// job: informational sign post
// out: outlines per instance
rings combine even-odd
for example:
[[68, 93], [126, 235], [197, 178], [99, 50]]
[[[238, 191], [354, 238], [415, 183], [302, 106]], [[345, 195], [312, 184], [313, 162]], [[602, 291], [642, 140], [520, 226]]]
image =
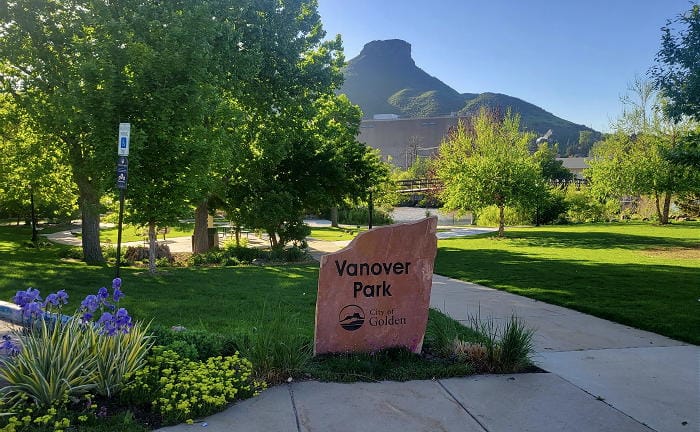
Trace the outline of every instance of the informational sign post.
[[120, 277], [120, 269], [121, 245], [124, 205], [125, 191], [127, 189], [128, 175], [128, 162], [130, 134], [131, 127], [130, 123], [120, 123], [118, 130], [118, 148], [117, 171], [116, 186], [120, 193], [120, 204], [118, 226], [118, 237], [116, 255], [116, 277]]

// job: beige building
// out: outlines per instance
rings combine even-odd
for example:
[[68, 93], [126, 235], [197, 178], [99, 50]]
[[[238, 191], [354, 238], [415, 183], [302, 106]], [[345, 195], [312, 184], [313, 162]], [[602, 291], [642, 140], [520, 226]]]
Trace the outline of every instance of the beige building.
[[412, 164], [417, 157], [426, 157], [436, 154], [439, 145], [452, 128], [456, 128], [459, 120], [457, 116], [400, 119], [394, 118], [383, 118], [379, 115], [371, 120], [365, 120], [361, 122], [358, 140], [373, 148], [380, 150], [383, 159], [389, 161], [393, 164], [404, 169]]
[[557, 160], [562, 161], [564, 167], [566, 168], [574, 174], [575, 178], [582, 179], [584, 178], [583, 170], [589, 168], [588, 161], [592, 158], [586, 157], [568, 157], [566, 158], [557, 158]]

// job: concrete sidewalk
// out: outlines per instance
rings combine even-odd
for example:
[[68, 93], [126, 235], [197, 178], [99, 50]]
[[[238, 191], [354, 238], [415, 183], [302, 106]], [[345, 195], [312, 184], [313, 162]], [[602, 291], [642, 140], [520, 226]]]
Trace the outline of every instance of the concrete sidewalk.
[[499, 291], [435, 275], [430, 305], [462, 321], [479, 312], [482, 318], [507, 319], [514, 313], [537, 331], [535, 341], [535, 362], [550, 373], [478, 376], [429, 381], [362, 383], [349, 384], [309, 382], [292, 383], [267, 390], [260, 396], [237, 404], [222, 412], [192, 425], [180, 425], [160, 430], [176, 432], [199, 430], [220, 431], [335, 431], [339, 432], [375, 429], [385, 431], [459, 431], [500, 432], [533, 431], [542, 432], [567, 431], [594, 432], [673, 431], [696, 432], [700, 430], [700, 348], [570, 310]]

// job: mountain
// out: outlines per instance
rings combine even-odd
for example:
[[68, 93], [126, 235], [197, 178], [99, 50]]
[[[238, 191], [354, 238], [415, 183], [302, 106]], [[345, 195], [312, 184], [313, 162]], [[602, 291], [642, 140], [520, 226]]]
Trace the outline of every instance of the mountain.
[[521, 115], [521, 126], [525, 129], [543, 135], [551, 128], [553, 132], [552, 140], [560, 144], [560, 152], [565, 154], [567, 148], [573, 153], [577, 153], [576, 149], [581, 131], [590, 131], [597, 137], [599, 133], [583, 125], [576, 124], [556, 116], [535, 105], [511, 96], [495, 93], [460, 93], [435, 77], [430, 75], [417, 66], [411, 56], [411, 45], [406, 41], [395, 39], [391, 40], [373, 41], [366, 44], [358, 56], [350, 60], [344, 70], [345, 81], [338, 93], [345, 93], [352, 102], [360, 106], [366, 119], [370, 119], [376, 114], [396, 114], [403, 118], [447, 116], [455, 114], [460, 115], [470, 115], [478, 112], [481, 107], [487, 107], [504, 112], [509, 108]]

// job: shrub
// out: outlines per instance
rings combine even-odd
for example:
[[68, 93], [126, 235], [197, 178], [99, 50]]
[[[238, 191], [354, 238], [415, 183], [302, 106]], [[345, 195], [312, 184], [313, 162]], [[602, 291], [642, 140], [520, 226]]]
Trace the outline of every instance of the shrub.
[[236, 340], [231, 336], [224, 335], [203, 330], [192, 330], [183, 328], [177, 331], [170, 328], [157, 326], [151, 329], [151, 334], [155, 340], [155, 343], [177, 352], [182, 356], [192, 360], [205, 360], [210, 357], [234, 355], [238, 350]]
[[539, 201], [539, 207], [532, 213], [532, 221], [535, 225], [536, 223], [545, 224], [556, 223], [561, 221], [567, 210], [566, 192], [555, 188], [550, 188], [544, 198]]
[[[367, 225], [369, 220], [369, 212], [368, 207], [353, 207], [349, 208], [339, 208], [338, 213], [338, 222], [342, 224], [355, 225]], [[385, 225], [392, 224], [393, 220], [388, 212], [375, 207], [373, 213], [373, 223], [376, 225]]]
[[[145, 260], [149, 259], [149, 251], [148, 247], [140, 246], [128, 246], [124, 255], [124, 259], [131, 264]], [[160, 259], [164, 258], [171, 262], [174, 260], [169, 248], [166, 244], [158, 244], [156, 251], [156, 259]]]
[[600, 222], [606, 220], [606, 216], [605, 205], [595, 199], [585, 190], [578, 191], [569, 189], [566, 195], [566, 201], [568, 209], [566, 214], [568, 220], [575, 223], [596, 222]]
[[258, 320], [249, 335], [242, 338], [241, 351], [245, 357], [251, 360], [255, 366], [255, 373], [267, 382], [276, 383], [301, 374], [312, 358], [312, 342], [299, 331], [302, 326], [297, 315], [291, 314], [279, 307], [273, 316], [262, 315], [268, 318]]
[[84, 258], [83, 251], [81, 247], [68, 247], [66, 248], [62, 248], [58, 254], [60, 258], [73, 259], [81, 260]]
[[242, 263], [251, 263], [255, 259], [260, 258], [263, 253], [265, 252], [260, 249], [256, 248], [252, 248], [240, 246], [236, 246], [234, 245], [225, 247], [225, 250], [228, 255], [236, 258]]
[[524, 325], [522, 321], [513, 314], [503, 327], [496, 326], [494, 319], [481, 320], [480, 315], [469, 317], [470, 327], [480, 335], [477, 344], [471, 344], [458, 341], [455, 344], [455, 355], [463, 356], [464, 360], [472, 362], [475, 367], [481, 367], [485, 372], [506, 373], [517, 372], [531, 364], [530, 357], [533, 350], [532, 341], [534, 331]]
[[155, 411], [161, 414], [165, 423], [176, 423], [211, 414], [219, 410], [223, 406], [235, 400], [253, 396], [266, 386], [263, 382], [254, 381], [251, 377], [252, 365], [247, 359], [239, 357], [237, 353], [232, 356], [222, 357], [212, 357], [204, 361], [191, 361], [183, 358], [175, 352], [159, 346], [153, 349], [152, 355], [148, 358], [146, 366], [133, 374], [133, 382], [126, 387], [122, 395], [123, 400], [137, 404], [150, 404]]

